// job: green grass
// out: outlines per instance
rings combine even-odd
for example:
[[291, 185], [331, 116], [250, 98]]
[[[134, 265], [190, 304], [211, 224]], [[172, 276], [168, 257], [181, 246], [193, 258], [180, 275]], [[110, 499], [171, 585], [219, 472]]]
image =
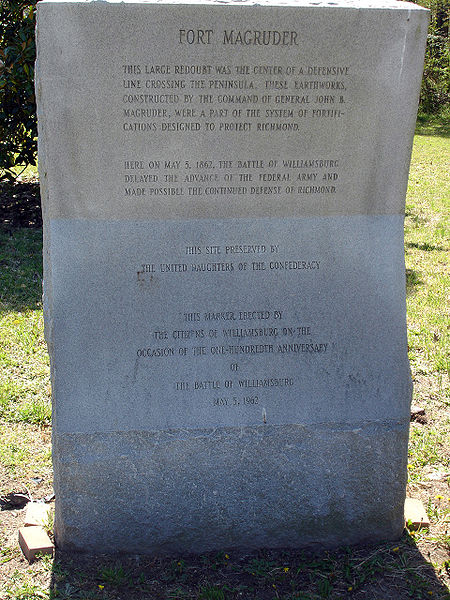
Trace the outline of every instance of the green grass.
[[119, 587], [129, 582], [129, 578], [122, 565], [118, 565], [114, 567], [105, 567], [99, 570], [99, 578], [104, 585], [108, 584], [114, 587]]
[[[49, 442], [49, 437], [44, 445], [41, 440], [35, 427], [21, 423], [17, 425], [3, 422], [0, 422], [0, 464], [3, 468], [6, 475], [13, 480], [26, 482], [31, 476], [39, 476], [45, 479], [51, 479], [52, 475], [51, 452], [48, 442]], [[6, 493], [11, 490], [6, 487], [7, 479], [5, 484], [0, 483], [0, 493]], [[20, 488], [20, 483], [15, 485]]]
[[49, 425], [51, 421], [51, 410], [48, 354], [43, 334], [42, 295], [42, 251], [41, 230], [22, 229], [9, 232], [0, 231], [0, 417], [4, 422], [11, 423], [21, 422], [38, 425]]
[[[41, 437], [36, 434], [36, 428], [49, 427], [51, 420], [51, 391], [49, 377], [49, 360], [43, 333], [42, 294], [42, 231], [34, 229], [19, 229], [11, 231], [0, 230], [0, 440], [0, 464], [4, 470], [5, 476], [20, 480], [39, 472], [47, 477], [51, 476], [51, 456], [48, 446], [42, 445]], [[4, 481], [0, 486], [2, 488], [8, 484]]]
[[410, 439], [410, 477], [412, 481], [427, 479], [426, 469], [432, 468], [450, 471], [449, 441], [450, 437], [450, 388], [449, 384], [450, 366], [450, 313], [448, 309], [450, 297], [449, 259], [450, 239], [450, 145], [448, 137], [441, 135], [427, 135], [434, 122], [418, 127], [419, 134], [415, 138], [406, 204], [405, 235], [405, 255], [407, 274], [407, 304], [409, 357], [415, 386], [414, 401], [424, 407], [433, 423], [425, 430], [421, 427], [412, 427]]
[[[450, 132], [440, 121], [427, 119], [419, 126], [415, 141], [406, 206], [405, 239], [409, 355], [414, 383], [414, 402], [425, 409], [427, 423], [413, 422], [411, 426], [409, 466], [409, 495], [423, 498], [431, 523], [430, 530], [408, 531], [398, 543], [317, 553], [269, 551], [241, 555], [225, 550], [200, 556], [122, 558], [120, 563], [115, 558], [60, 554], [54, 559], [47, 557], [31, 565], [24, 563], [17, 547], [13, 516], [10, 531], [3, 523], [0, 538], [0, 567], [7, 575], [0, 577], [0, 600], [43, 600], [64, 599], [129, 600], [310, 600], [332, 599], [365, 600], [450, 599], [448, 584], [450, 580], [450, 486], [444, 475], [450, 471], [449, 317], [448, 313], [449, 285]], [[39, 476], [51, 481], [49, 364], [43, 333], [42, 302], [41, 231], [36, 229], [0, 230], [0, 452], [1, 494], [29, 483], [30, 476]]]

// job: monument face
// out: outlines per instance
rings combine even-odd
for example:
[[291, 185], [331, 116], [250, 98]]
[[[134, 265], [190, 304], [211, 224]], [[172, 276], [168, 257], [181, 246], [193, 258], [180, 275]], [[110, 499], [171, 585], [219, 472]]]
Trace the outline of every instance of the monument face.
[[428, 17], [424, 8], [400, 2], [239, 2], [168, 3], [58, 2], [44, 0], [38, 4], [37, 92], [39, 119], [39, 161], [45, 229], [45, 314], [54, 392], [54, 452], [57, 542], [61, 547], [104, 551], [161, 552], [204, 551], [223, 548], [290, 547], [392, 538], [402, 533], [411, 386], [406, 346], [403, 211]]

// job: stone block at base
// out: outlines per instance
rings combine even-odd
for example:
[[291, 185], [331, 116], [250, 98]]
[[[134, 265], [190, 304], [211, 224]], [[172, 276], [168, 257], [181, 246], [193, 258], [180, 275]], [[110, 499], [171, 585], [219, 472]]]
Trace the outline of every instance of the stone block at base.
[[37, 526], [25, 527], [19, 529], [19, 544], [27, 560], [31, 562], [35, 559], [37, 554], [48, 554], [52, 555], [54, 550], [54, 546], [43, 527]]
[[406, 498], [405, 503], [405, 521], [408, 526], [409, 530], [417, 530], [421, 528], [429, 528], [430, 522], [424, 506], [421, 500], [412, 498]]

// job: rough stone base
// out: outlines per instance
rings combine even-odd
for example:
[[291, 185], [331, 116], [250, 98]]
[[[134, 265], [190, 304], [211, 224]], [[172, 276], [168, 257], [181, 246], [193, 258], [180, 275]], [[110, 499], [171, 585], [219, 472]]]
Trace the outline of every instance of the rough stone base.
[[107, 552], [165, 553], [196, 552], [236, 548], [329, 546], [397, 538], [403, 530], [406, 474], [408, 423], [373, 423], [350, 429], [346, 426], [265, 426], [187, 431], [98, 433], [94, 434], [66, 434], [55, 436], [55, 446], [56, 538], [60, 548]]

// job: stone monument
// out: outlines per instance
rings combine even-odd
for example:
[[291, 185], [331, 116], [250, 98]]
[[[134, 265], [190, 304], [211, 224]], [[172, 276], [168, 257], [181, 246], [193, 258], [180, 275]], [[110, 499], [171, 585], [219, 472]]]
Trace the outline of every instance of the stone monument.
[[45, 326], [51, 361], [54, 402], [54, 455], [56, 506], [56, 541], [60, 547], [99, 551], [162, 552], [201, 552], [215, 549], [328, 545], [394, 538], [402, 532], [411, 385], [406, 342], [403, 231], [404, 202], [428, 19], [427, 11], [416, 5], [388, 0], [196, 2], [42, 1], [38, 5], [36, 85], [39, 123], [39, 162], [44, 220]]

